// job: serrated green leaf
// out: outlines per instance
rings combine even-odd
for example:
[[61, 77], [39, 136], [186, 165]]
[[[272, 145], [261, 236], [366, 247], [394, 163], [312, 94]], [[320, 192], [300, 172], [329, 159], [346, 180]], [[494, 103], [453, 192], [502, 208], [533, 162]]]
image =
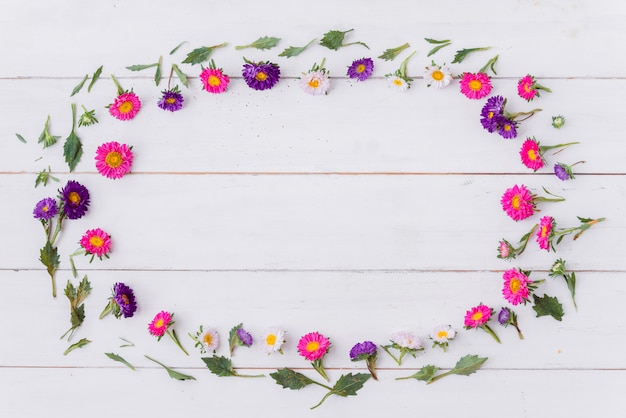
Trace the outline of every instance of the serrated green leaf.
[[302, 374], [291, 369], [287, 368], [282, 368], [273, 373], [270, 373], [270, 377], [275, 380], [277, 384], [282, 386], [283, 388], [287, 388], [293, 390], [298, 390], [303, 388], [311, 384], [315, 383], [313, 380]]
[[433, 55], [441, 49], [447, 46], [451, 45], [451, 43], [444, 43], [446, 44], [442, 44], [435, 47], [428, 52], [427, 57], [429, 57]]
[[291, 46], [287, 48], [279, 54], [279, 56], [288, 57], [286, 58], [297, 56], [318, 39], [313, 39], [313, 40], [306, 44], [305, 46], [301, 47], [295, 47]]
[[149, 68], [156, 67], [160, 64], [157, 61], [156, 63], [139, 65], [133, 65], [125, 67], [127, 69], [131, 71], [141, 71]]
[[424, 38], [428, 43], [435, 44], [440, 44], [451, 43], [451, 41], [449, 40], [437, 40], [430, 38]]
[[187, 41], [183, 41], [170, 51], [169, 55], [173, 55], [180, 47], [186, 43], [187, 43]]
[[275, 47], [281, 38], [263, 36], [251, 43], [246, 45], [236, 46], [235, 47], [236, 50], [240, 50], [248, 48], [254, 48], [262, 50], [271, 48]]
[[134, 371], [136, 370], [134, 366], [120, 356], [114, 353], [105, 353], [106, 356], [115, 361], [119, 362], [123, 364], [129, 368]]
[[71, 172], [73, 171], [80, 160], [83, 152], [82, 145], [80, 138], [75, 134], [76, 118], [76, 112], [75, 105], [76, 104], [72, 103], [72, 129], [69, 135], [66, 139], [64, 145], [64, 156], [67, 163]]
[[364, 384], [371, 376], [370, 374], [362, 373], [358, 373], [354, 375], [350, 373], [346, 375], [342, 375], [333, 387], [332, 390], [333, 393], [339, 396], [345, 397], [350, 396], [357, 396], [357, 391], [362, 388]]
[[398, 47], [386, 49], [378, 58], [382, 59], [386, 61], [391, 61], [395, 59], [404, 49], [406, 49], [410, 47], [410, 43], [406, 43]]
[[485, 363], [488, 358], [484, 357], [484, 358], [479, 357], [476, 355], [467, 355], [459, 359], [454, 368], [450, 370], [450, 374], [464, 375], [467, 376], [474, 373]]
[[478, 48], [471, 48], [463, 49], [456, 51], [455, 57], [451, 63], [460, 63], [470, 54], [474, 52], [481, 51], [485, 51], [491, 48], [489, 47], [482, 47]]
[[227, 45], [227, 43], [223, 43], [221, 44], [209, 47], [203, 47], [197, 48], [190, 52], [182, 63], [188, 63], [193, 65], [201, 63], [208, 60], [213, 51], [217, 48], [223, 47]]
[[170, 377], [174, 379], [182, 381], [187, 380], [196, 380], [195, 377], [178, 372], [172, 369], [160, 362], [146, 355], [143, 356], [156, 363], [165, 369]]
[[161, 68], [162, 60], [162, 56], [160, 56], [157, 65], [155, 75], [155, 81], [157, 87], [160, 83], [162, 77]]
[[323, 37], [320, 42], [320, 45], [324, 46], [332, 50], [338, 50], [342, 45], [346, 34], [354, 30], [355, 29], [351, 29], [347, 31], [331, 30], [323, 35]]
[[76, 287], [68, 280], [64, 292], [70, 303], [70, 316], [71, 328], [60, 337], [63, 338], [69, 333], [68, 340], [70, 340], [75, 330], [84, 322], [85, 316], [83, 300], [89, 295], [91, 288], [90, 283], [87, 277], [86, 274], [77, 287]]
[[427, 365], [422, 367], [419, 371], [412, 375], [407, 377], [397, 378], [397, 380], [409, 379], [412, 378], [421, 381], [430, 382], [434, 376], [439, 370], [439, 368], [433, 365]]
[[71, 345], [64, 351], [63, 355], [66, 355], [75, 349], [80, 348], [92, 342], [92, 341], [89, 340], [85, 338], [80, 339], [78, 342]]
[[180, 69], [176, 64], [172, 64], [172, 68], [183, 85], [188, 88], [188, 79], [187, 77]]
[[52, 246], [52, 244], [48, 241], [45, 245], [40, 251], [40, 260], [46, 267], [49, 274], [53, 277], [55, 270], [59, 267], [60, 259], [58, 254], [57, 247]]
[[92, 76], [92, 78], [87, 90], [90, 92], [93, 86], [98, 79], [99, 79], [103, 69], [103, 65], [101, 65], [94, 73]]
[[534, 309], [538, 317], [545, 316], [552, 316], [555, 320], [561, 321], [564, 314], [564, 312], [561, 304], [556, 297], [552, 297], [545, 294], [543, 298], [533, 294]]
[[27, 143], [26, 139], [21, 135], [18, 133], [15, 134], [18, 139], [23, 143]]
[[222, 377], [235, 376], [236, 374], [234, 371], [231, 360], [229, 358], [222, 356], [214, 356], [212, 357], [203, 357], [201, 358], [206, 365], [212, 373], [218, 376]]
[[82, 80], [75, 86], [70, 95], [70, 97], [71, 97], [76, 94], [81, 90], [85, 83], [88, 78], [88, 74], [86, 74]]

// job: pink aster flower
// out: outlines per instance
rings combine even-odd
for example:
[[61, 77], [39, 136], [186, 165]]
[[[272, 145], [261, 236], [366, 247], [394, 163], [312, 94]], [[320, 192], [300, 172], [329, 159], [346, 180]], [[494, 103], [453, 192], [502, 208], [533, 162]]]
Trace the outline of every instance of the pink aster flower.
[[110, 250], [111, 243], [110, 236], [106, 232], [99, 228], [87, 230], [80, 240], [80, 244], [87, 254], [94, 255], [102, 259], [103, 256], [107, 257]]
[[325, 372], [322, 363], [324, 357], [330, 348], [330, 342], [328, 338], [317, 332], [313, 332], [305, 335], [298, 342], [297, 347], [299, 354], [309, 361], [312, 361], [312, 365], [318, 373], [328, 381], [328, 377]]
[[518, 91], [518, 95], [522, 98], [528, 101], [532, 101], [536, 97], [540, 97], [539, 90], [550, 92], [552, 91], [550, 89], [537, 83], [534, 77], [530, 75], [526, 75], [519, 80], [517, 85]]
[[133, 119], [141, 108], [141, 103], [138, 96], [132, 92], [125, 92], [120, 94], [115, 98], [113, 103], [109, 105], [109, 113], [116, 118], [123, 121]]
[[463, 72], [460, 83], [460, 92], [470, 99], [481, 99], [490, 94], [492, 87], [490, 77], [486, 74], [481, 72], [475, 73]]
[[115, 179], [121, 178], [130, 171], [133, 160], [133, 154], [130, 147], [125, 144], [121, 144], [115, 141], [111, 141], [103, 144], [98, 147], [95, 158], [97, 171], [104, 176], [108, 178]]
[[537, 236], [536, 240], [540, 248], [547, 251], [550, 251], [552, 232], [554, 224], [554, 218], [549, 216], [545, 216], [540, 219], [539, 228], [537, 232]]
[[526, 273], [518, 269], [513, 268], [505, 271], [503, 275], [504, 283], [502, 293], [506, 300], [513, 305], [517, 305], [523, 302], [524, 304], [528, 301], [529, 295], [529, 285], [533, 282], [528, 277]]
[[208, 68], [204, 68], [199, 77], [203, 84], [204, 90], [210, 93], [218, 94], [224, 92], [227, 88], [230, 81], [229, 77], [225, 74], [221, 68], [216, 68], [215, 64], [212, 59]]
[[496, 342], [500, 343], [499, 339], [493, 330], [489, 327], [487, 323], [491, 318], [494, 313], [493, 309], [481, 303], [477, 306], [473, 307], [465, 313], [464, 324], [465, 329], [476, 329], [481, 328], [493, 337], [496, 341]]
[[176, 334], [175, 330], [171, 329], [174, 324], [173, 318], [175, 314], [165, 311], [161, 311], [155, 315], [155, 316], [148, 326], [148, 330], [151, 335], [156, 336], [159, 342], [163, 335], [167, 334], [186, 355], [188, 355], [187, 351], [183, 348]]
[[537, 141], [531, 138], [527, 138], [523, 144], [520, 150], [520, 154], [522, 162], [525, 166], [536, 171], [541, 168], [545, 165], [541, 154], [539, 145]]
[[513, 220], [517, 221], [525, 219], [533, 215], [535, 207], [533, 203], [533, 196], [527, 188], [523, 185], [520, 186], [516, 185], [515, 186], [506, 190], [501, 199], [502, 208]]

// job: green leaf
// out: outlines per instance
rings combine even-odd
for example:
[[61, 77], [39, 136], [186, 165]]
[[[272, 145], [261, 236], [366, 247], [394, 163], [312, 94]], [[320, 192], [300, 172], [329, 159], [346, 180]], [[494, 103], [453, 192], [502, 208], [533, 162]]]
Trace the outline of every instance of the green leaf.
[[27, 143], [26, 139], [21, 135], [18, 133], [15, 134], [18, 139], [23, 143]]
[[143, 356], [156, 363], [165, 369], [170, 377], [174, 379], [182, 381], [187, 380], [196, 380], [195, 377], [178, 372], [174, 370], [154, 359], [146, 355]]
[[162, 56], [160, 56], [157, 64], [155, 75], [155, 81], [157, 87], [160, 83], [162, 76], [161, 72]]
[[409, 48], [410, 44], [409, 43], [405, 43], [405, 44], [395, 48], [386, 49], [383, 53], [383, 54], [379, 56], [377, 57], [386, 61], [391, 61], [395, 59], [403, 50]]
[[134, 366], [127, 361], [125, 359], [118, 355], [113, 353], [105, 353], [106, 356], [113, 360], [121, 363], [125, 365], [129, 368], [134, 371], [136, 370]]
[[449, 40], [437, 40], [430, 38], [424, 38], [428, 43], [435, 44], [442, 44], [451, 43], [451, 41]]
[[476, 372], [485, 362], [488, 358], [484, 357], [484, 358], [479, 357], [476, 355], [467, 355], [458, 360], [454, 368], [450, 370], [449, 374], [454, 374], [468, 376]]
[[313, 40], [309, 42], [309, 43], [302, 47], [295, 47], [291, 46], [280, 53], [279, 56], [288, 57], [286, 58], [297, 56], [318, 39], [313, 39]]
[[357, 396], [357, 391], [361, 389], [366, 381], [372, 376], [366, 373], [360, 373], [353, 375], [350, 373], [346, 375], [342, 375], [333, 387], [332, 392], [337, 395], [342, 397], [353, 396]]
[[446, 44], [442, 44], [435, 47], [428, 52], [427, 57], [429, 57], [433, 55], [441, 49], [447, 46], [451, 45], [451, 43], [444, 43]]
[[570, 292], [572, 298], [572, 302], [577, 310], [577, 305], [575, 299], [576, 276], [575, 272], [574, 271], [570, 274], [564, 276], [568, 289]]
[[125, 342], [125, 344], [121, 345], [120, 344], [120, 348], [127, 347], [134, 347], [135, 345], [134, 343], [124, 338], [120, 337], [118, 338]]
[[247, 45], [235, 46], [235, 50], [240, 50], [248, 48], [254, 48], [262, 50], [265, 49], [269, 49], [275, 47], [280, 40], [280, 38], [264, 36], [259, 38], [253, 42]]
[[44, 188], [48, 184], [49, 180], [53, 180], [57, 182], [59, 182], [58, 178], [51, 175], [51, 169], [49, 165], [46, 171], [46, 169], [45, 169], [40, 172], [37, 177], [35, 183], [35, 187], [38, 187], [39, 184], [43, 184]]
[[487, 62], [479, 71], [479, 72], [486, 73], [486, 72], [489, 67], [495, 76], [497, 73], [495, 70], [495, 64], [497, 61], [500, 55], [496, 55]]
[[538, 316], [536, 317], [546, 316], [548, 315], [561, 322], [564, 312], [561, 304], [556, 297], [552, 297], [545, 294], [543, 298], [533, 294], [533, 298], [534, 304], [533, 308]]
[[217, 48], [223, 47], [227, 45], [227, 43], [223, 43], [221, 44], [209, 47], [203, 47], [197, 48], [190, 52], [182, 63], [189, 63], [193, 65], [201, 63], [208, 60], [213, 51]]
[[293, 390], [298, 390], [303, 388], [311, 384], [315, 383], [313, 380], [302, 374], [294, 371], [288, 368], [282, 368], [273, 373], [270, 373], [270, 377], [275, 380], [277, 384], [282, 386], [283, 388], [287, 388]]
[[180, 47], [186, 43], [188, 42], [186, 41], [184, 41], [182, 42], [175, 47], [175, 48], [170, 51], [169, 55], [173, 55]]
[[52, 246], [52, 245], [48, 240], [44, 247], [40, 251], [40, 260], [46, 267], [49, 274], [53, 276], [60, 263], [60, 259], [58, 254], [57, 247]]
[[80, 160], [83, 152], [82, 145], [80, 138], [75, 134], [76, 118], [76, 110], [75, 105], [76, 104], [72, 103], [72, 129], [69, 135], [66, 139], [64, 145], [64, 156], [67, 163], [71, 172], [73, 171]]
[[324, 46], [332, 50], [337, 50], [341, 47], [347, 46], [355, 44], [359, 44], [364, 46], [369, 49], [369, 48], [366, 44], [361, 42], [343, 43], [345, 35], [355, 29], [349, 29], [351, 30], [344, 31], [332, 30], [326, 33], [320, 41], [320, 45]]
[[141, 65], [134, 65], [128, 66], [125, 68], [131, 71], [139, 71], [144, 70], [150, 68], [159, 66], [159, 64], [157, 61], [156, 63]]
[[421, 381], [430, 382], [433, 378], [435, 374], [439, 371], [439, 368], [433, 365], [427, 365], [422, 367], [419, 371], [412, 375], [407, 377], [397, 378], [397, 380], [408, 379], [412, 378]]
[[233, 368], [231, 360], [229, 358], [222, 356], [215, 356], [211, 357], [203, 357], [201, 358], [212, 373], [218, 376], [222, 377], [235, 376], [236, 374]]
[[44, 128], [38, 139], [38, 143], [42, 143], [43, 141], [43, 148], [46, 148], [55, 144], [60, 137], [61, 136], [55, 136], [50, 134], [49, 129], [50, 116], [48, 115]]
[[464, 49], [457, 51], [453, 60], [451, 63], [460, 63], [470, 54], [474, 52], [481, 51], [485, 51], [491, 48], [489, 47], [482, 47], [478, 48], [472, 48]]
[[71, 328], [60, 337], [64, 338], [69, 332], [68, 341], [70, 340], [75, 330], [84, 322], [85, 316], [83, 300], [91, 293], [91, 287], [86, 274], [77, 287], [76, 287], [68, 280], [64, 292], [70, 303], [70, 316]]
[[89, 340], [85, 338], [82, 339], [78, 341], [78, 342], [71, 345], [64, 351], [63, 355], [66, 355], [75, 349], [80, 348], [92, 342], [92, 341]]
[[70, 95], [70, 97], [71, 97], [76, 94], [81, 90], [85, 83], [88, 78], [88, 74], [86, 74], [82, 80], [75, 86]]
[[92, 76], [92, 79], [89, 85], [88, 86], [88, 92], [90, 92], [93, 86], [98, 79], [99, 79], [103, 69], [103, 68], [102, 64], [94, 73]]
[[188, 79], [187, 77], [180, 69], [176, 64], [172, 64], [172, 68], [176, 74], [183, 85], [188, 88]]

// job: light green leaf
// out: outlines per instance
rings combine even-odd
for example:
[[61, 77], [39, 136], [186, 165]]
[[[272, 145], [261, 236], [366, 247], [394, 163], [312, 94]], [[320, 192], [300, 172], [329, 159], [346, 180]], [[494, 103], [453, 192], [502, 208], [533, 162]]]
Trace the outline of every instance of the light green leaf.
[[172, 369], [160, 362], [146, 355], [143, 356], [156, 363], [165, 369], [170, 377], [174, 379], [182, 381], [187, 380], [196, 380], [195, 377], [178, 372]]
[[412, 378], [421, 381], [429, 382], [433, 379], [434, 375], [438, 372], [439, 368], [433, 365], [426, 365], [413, 375], [395, 379], [398, 380], [408, 379]]
[[235, 47], [236, 50], [240, 50], [248, 48], [254, 48], [262, 50], [265, 49], [269, 49], [275, 47], [280, 40], [280, 38], [273, 37], [263, 36], [251, 43], [246, 45], [236, 46]]
[[282, 386], [283, 388], [287, 388], [293, 390], [298, 390], [303, 388], [311, 384], [315, 383], [313, 380], [302, 374], [291, 369], [287, 368], [282, 368], [273, 373], [270, 373], [270, 377], [275, 380], [277, 384]]
[[129, 368], [134, 371], [136, 370], [134, 366], [127, 361], [125, 359], [118, 355], [113, 353], [105, 353], [106, 356], [113, 360], [121, 363], [125, 365]]
[[448, 373], [452, 374], [463, 375], [468, 376], [474, 373], [485, 363], [488, 358], [482, 358], [475, 355], [467, 355], [458, 360], [454, 368]]
[[51, 169], [49, 165], [46, 171], [46, 169], [45, 169], [40, 172], [37, 177], [35, 183], [35, 187], [38, 187], [39, 184], [43, 184], [44, 188], [48, 184], [49, 180], [53, 180], [57, 182], [59, 182], [58, 178], [51, 175]]
[[71, 345], [64, 351], [63, 355], [66, 355], [75, 349], [80, 348], [92, 342], [92, 341], [89, 340], [85, 338], [82, 339], [78, 341], [78, 342]]
[[472, 48], [464, 49], [457, 51], [453, 60], [452, 63], [460, 63], [470, 54], [474, 52], [481, 51], [485, 51], [491, 48], [489, 47], [481, 47], [477, 48]]
[[157, 65], [155, 75], [155, 81], [157, 87], [160, 83], [162, 76], [161, 72], [162, 56], [160, 56]]
[[318, 39], [313, 39], [313, 40], [309, 42], [309, 43], [302, 47], [295, 47], [291, 46], [280, 53], [279, 56], [283, 56], [288, 58], [291, 57], [297, 56]]
[[103, 68], [102, 64], [94, 73], [92, 76], [92, 79], [89, 85], [88, 86], [88, 92], [90, 92], [93, 86], [98, 79], [99, 79], [103, 69]]
[[141, 71], [150, 68], [159, 66], [159, 64], [157, 61], [156, 63], [141, 65], [134, 65], [128, 66], [125, 68], [131, 71]]
[[18, 139], [23, 143], [27, 143], [26, 139], [21, 135], [18, 133], [15, 134]]
[[186, 43], [188, 42], [186, 41], [184, 41], [182, 42], [175, 47], [175, 48], [170, 51], [169, 55], [173, 55], [180, 47]]
[[86, 74], [82, 80], [75, 86], [70, 95], [70, 97], [71, 97], [76, 94], [81, 90], [85, 83], [88, 78], [88, 74]]
[[561, 321], [564, 314], [564, 312], [561, 304], [556, 297], [552, 297], [545, 294], [543, 298], [533, 294], [534, 309], [538, 317], [545, 316], [552, 316], [555, 320]]
[[201, 63], [208, 60], [213, 51], [217, 48], [223, 47], [227, 45], [227, 43], [223, 43], [221, 44], [209, 47], [203, 47], [197, 48], [190, 52], [182, 63], [189, 63], [193, 65]]
[[176, 64], [172, 64], [172, 68], [176, 74], [183, 85], [188, 88], [189, 87], [188, 83], [188, 79], [187, 77], [180, 69]]
[[410, 47], [410, 43], [406, 43], [398, 47], [386, 49], [378, 58], [382, 59], [386, 61], [391, 61], [395, 59], [402, 51]]
[[50, 134], [49, 129], [50, 116], [48, 115], [44, 128], [38, 139], [38, 143], [42, 143], [43, 141], [43, 148], [46, 148], [55, 144], [60, 137], [61, 136], [55, 136]]
[[451, 43], [451, 41], [449, 40], [437, 40], [430, 38], [424, 38], [428, 43], [435, 44], [442, 44]]
[[320, 41], [320, 45], [324, 46], [332, 50], [337, 50], [341, 47], [357, 44], [364, 45], [368, 50], [369, 48], [366, 44], [361, 42], [343, 43], [346, 34], [354, 30], [353, 28], [349, 30], [345, 31], [332, 30], [326, 33]]
[[435, 47], [428, 52], [427, 57], [429, 57], [433, 55], [441, 49], [447, 46], [451, 45], [451, 43], [444, 43], [446, 44], [442, 44]]

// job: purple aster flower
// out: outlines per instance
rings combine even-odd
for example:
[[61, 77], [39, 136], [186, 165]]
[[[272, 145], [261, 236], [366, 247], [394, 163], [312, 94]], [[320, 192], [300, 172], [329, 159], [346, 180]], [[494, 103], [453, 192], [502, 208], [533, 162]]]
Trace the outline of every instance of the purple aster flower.
[[370, 373], [375, 380], [378, 380], [376, 374], [375, 369], [377, 354], [377, 346], [373, 342], [369, 341], [364, 341], [364, 342], [355, 344], [350, 351], [350, 357], [352, 361], [360, 361], [364, 360]]
[[243, 59], [247, 62], [243, 65], [242, 74], [248, 86], [256, 90], [263, 90], [270, 89], [280, 80], [280, 67], [276, 64], [269, 62], [260, 62], [256, 63]]
[[510, 316], [510, 312], [508, 308], [504, 307], [503, 307], [499, 313], [498, 316], [498, 322], [502, 325], [506, 324], [509, 320]]
[[115, 302], [119, 308], [115, 310], [115, 315], [118, 319], [121, 313], [125, 319], [133, 316], [137, 309], [137, 305], [136, 303], [135, 296], [132, 289], [123, 283], [116, 283], [114, 286], [114, 293], [113, 297]]
[[55, 216], [58, 212], [57, 204], [55, 199], [49, 198], [44, 198], [37, 203], [34, 209], [33, 214], [35, 218], [44, 220], [45, 221], [49, 220]]
[[563, 181], [568, 180], [572, 178], [571, 173], [564, 164], [560, 163], [558, 163], [554, 165], [554, 170], [555, 174], [559, 179]]
[[173, 112], [180, 110], [182, 108], [184, 99], [177, 86], [172, 89], [162, 91], [163, 95], [161, 99], [158, 103], [158, 105], [161, 109]]
[[488, 132], [492, 133], [498, 129], [499, 123], [501, 123], [503, 119], [503, 114], [505, 103], [505, 99], [501, 96], [493, 96], [488, 99], [486, 103], [483, 107], [481, 111], [481, 124]]
[[518, 124], [514, 121], [503, 117], [502, 116], [498, 122], [498, 132], [503, 138], [508, 139], [517, 138], [517, 131], [516, 129]]
[[253, 339], [250, 333], [249, 333], [242, 328], [238, 328], [237, 331], [237, 335], [238, 337], [245, 346], [251, 346], [253, 343]]
[[374, 61], [370, 58], [363, 58], [354, 61], [348, 68], [347, 73], [348, 76], [353, 79], [355, 78], [359, 81], [364, 81], [372, 75], [374, 67]]
[[69, 219], [80, 219], [87, 212], [90, 201], [89, 193], [86, 187], [75, 181], [69, 180], [64, 188], [60, 192], [60, 197], [63, 203], [62, 207], [65, 214]]

